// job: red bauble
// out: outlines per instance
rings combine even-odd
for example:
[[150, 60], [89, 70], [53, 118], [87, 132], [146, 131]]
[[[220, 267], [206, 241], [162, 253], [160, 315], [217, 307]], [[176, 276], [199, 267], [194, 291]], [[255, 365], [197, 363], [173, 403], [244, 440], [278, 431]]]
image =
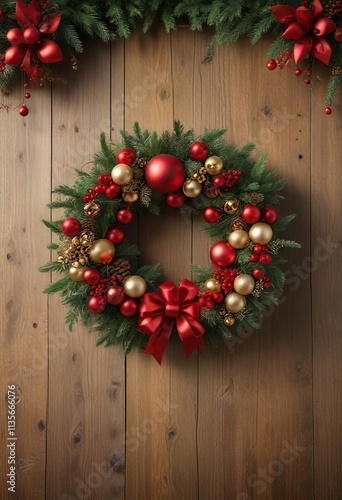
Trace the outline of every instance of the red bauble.
[[266, 206], [262, 211], [261, 221], [266, 223], [270, 225], [275, 223], [278, 219], [278, 213], [275, 208], [270, 206]]
[[128, 207], [126, 208], [118, 209], [115, 215], [117, 222], [125, 225], [131, 223], [134, 217], [134, 213], [132, 209]]
[[236, 258], [237, 253], [235, 249], [230, 245], [228, 241], [224, 240], [220, 240], [212, 245], [210, 252], [210, 258], [213, 263], [214, 264], [219, 267], [227, 267], [231, 266], [234, 262]]
[[40, 34], [39, 30], [35, 27], [33, 26], [29, 26], [31, 27], [26, 28], [23, 33], [23, 37], [26, 43], [30, 45], [31, 45], [37, 42], [40, 38]]
[[117, 196], [120, 191], [120, 187], [117, 184], [113, 183], [112, 182], [105, 190], [105, 194], [107, 198], [113, 199]]
[[243, 207], [242, 211], [241, 216], [245, 222], [249, 224], [253, 224], [259, 221], [260, 219], [261, 214], [261, 210], [256, 206], [251, 204], [248, 204]]
[[277, 66], [277, 64], [275, 60], [274, 59], [270, 59], [267, 63], [267, 68], [270, 70], [275, 70]]
[[255, 254], [259, 254], [262, 253], [265, 249], [265, 247], [263, 245], [257, 244], [253, 246], [253, 251]]
[[272, 259], [272, 255], [269, 253], [264, 252], [260, 254], [259, 260], [260, 264], [264, 265], [268, 265], [271, 261]]
[[69, 237], [73, 237], [77, 235], [80, 232], [81, 228], [81, 224], [79, 220], [75, 218], [71, 217], [66, 219], [62, 222], [62, 224], [61, 229], [63, 234]]
[[105, 235], [105, 238], [109, 240], [115, 245], [121, 244], [125, 237], [125, 234], [123, 230], [119, 227], [115, 226], [110, 226], [112, 227], [109, 227]]
[[194, 160], [202, 161], [206, 159], [208, 155], [209, 151], [209, 149], [207, 145], [203, 142], [197, 141], [191, 145], [189, 152], [191, 158], [196, 159]]
[[213, 183], [216, 188], [219, 188], [223, 186], [226, 182], [226, 181], [223, 175], [218, 175], [213, 178]]
[[325, 108], [325, 114], [330, 115], [332, 112], [331, 108], [329, 106]]
[[218, 208], [214, 207], [206, 207], [203, 211], [203, 216], [206, 222], [210, 223], [214, 223], [218, 221], [220, 218], [222, 213]]
[[131, 317], [135, 315], [138, 311], [138, 304], [135, 299], [131, 298], [127, 298], [120, 304], [120, 308], [119, 308], [122, 315], [126, 317]]
[[296, 68], [295, 73], [296, 76], [300, 76], [302, 74], [302, 70], [300, 68]]
[[254, 253], [250, 255], [250, 259], [252, 262], [256, 262], [259, 261], [259, 254]]
[[17, 46], [25, 43], [25, 39], [24, 41], [22, 30], [19, 28], [13, 28], [9, 30], [6, 35], [8, 41], [13, 45]]
[[88, 302], [87, 306], [90, 311], [96, 314], [103, 312], [105, 310], [107, 303], [106, 299], [102, 297], [98, 297], [94, 296], [93, 298], [92, 296]]
[[263, 272], [261, 268], [255, 268], [252, 273], [254, 278], [259, 279], [262, 277], [263, 273]]
[[145, 178], [147, 183], [152, 190], [164, 194], [172, 193], [178, 190], [183, 184], [185, 177], [185, 171], [183, 165], [177, 157], [169, 154], [161, 154], [152, 158], [148, 163], [145, 170]]
[[91, 285], [95, 284], [99, 282], [101, 278], [101, 274], [100, 273], [97, 269], [93, 268], [89, 268], [84, 271], [83, 278], [84, 282], [90, 285]]
[[118, 286], [110, 286], [107, 291], [106, 296], [108, 303], [112, 304], [113, 305], [117, 305], [121, 303], [124, 299], [125, 294], [122, 288]]
[[136, 159], [136, 154], [132, 149], [128, 148], [123, 148], [118, 152], [117, 157], [117, 163], [120, 164], [125, 164], [129, 166], [133, 164]]
[[21, 106], [19, 110], [19, 114], [24, 117], [28, 115], [29, 113], [29, 109], [24, 105], [22, 106]]
[[181, 207], [184, 203], [186, 198], [183, 192], [184, 191], [179, 190], [175, 192], [167, 194], [166, 197], [166, 201], [169, 206], [173, 208], [177, 208]]

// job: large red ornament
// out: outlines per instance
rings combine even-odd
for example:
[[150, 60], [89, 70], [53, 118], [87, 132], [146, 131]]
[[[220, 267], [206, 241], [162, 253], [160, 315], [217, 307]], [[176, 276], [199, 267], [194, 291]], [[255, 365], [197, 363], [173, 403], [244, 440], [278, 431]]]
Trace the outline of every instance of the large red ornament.
[[99, 282], [101, 278], [101, 274], [100, 273], [97, 269], [93, 268], [89, 268], [84, 271], [83, 278], [84, 282], [90, 285], [93, 285]]
[[134, 213], [132, 209], [128, 207], [126, 208], [118, 209], [115, 215], [117, 222], [121, 224], [127, 224], [131, 223], [134, 217]]
[[185, 171], [183, 165], [177, 157], [169, 154], [161, 154], [152, 158], [148, 163], [145, 170], [145, 178], [147, 183], [152, 190], [164, 194], [172, 193], [178, 190], [183, 184], [185, 177]]
[[210, 223], [214, 223], [218, 221], [220, 218], [222, 213], [218, 208], [214, 207], [206, 207], [203, 211], [203, 216], [206, 222]]
[[108, 303], [112, 304], [113, 305], [117, 305], [123, 302], [125, 296], [124, 292], [122, 288], [118, 286], [110, 286], [107, 291], [106, 296]]
[[210, 258], [213, 263], [214, 264], [219, 267], [227, 267], [231, 266], [234, 262], [236, 258], [237, 253], [235, 249], [231, 246], [229, 242], [225, 240], [220, 240], [212, 245], [210, 252]]
[[62, 224], [61, 229], [63, 234], [69, 237], [73, 237], [77, 235], [80, 232], [81, 228], [81, 224], [79, 220], [75, 218], [71, 217], [66, 219], [62, 222]]
[[125, 234], [123, 230], [119, 227], [115, 226], [110, 226], [112, 227], [109, 227], [106, 233], [105, 238], [109, 240], [115, 245], [121, 244], [125, 237]]
[[253, 224], [259, 221], [261, 216], [261, 211], [257, 206], [250, 204], [248, 204], [243, 207], [242, 211], [241, 216], [245, 222], [249, 224]]
[[186, 198], [183, 192], [184, 191], [179, 190], [175, 192], [167, 194], [166, 197], [166, 201], [169, 206], [173, 208], [177, 208], [181, 207], [184, 203]]
[[104, 311], [106, 307], [107, 303], [106, 299], [102, 297], [96, 297], [94, 296], [89, 299], [87, 306], [90, 311], [96, 314], [98, 314]]
[[208, 147], [204, 142], [198, 141], [194, 143], [191, 146], [189, 151], [190, 157], [196, 160], [201, 161], [205, 160], [208, 157], [209, 149]]
[[24, 105], [22, 106], [21, 106], [19, 110], [19, 114], [24, 117], [28, 115], [29, 113], [29, 109]]
[[266, 206], [262, 211], [261, 217], [261, 221], [271, 225], [272, 224], [274, 224], [278, 219], [278, 213], [274, 207], [270, 206]]
[[131, 317], [135, 315], [138, 311], [138, 304], [136, 300], [132, 298], [128, 298], [121, 302], [121, 303], [119, 308], [122, 315], [126, 317]]
[[136, 154], [132, 149], [128, 148], [123, 148], [118, 152], [117, 157], [117, 163], [120, 164], [125, 164], [129, 166], [131, 166], [134, 162], [136, 158]]

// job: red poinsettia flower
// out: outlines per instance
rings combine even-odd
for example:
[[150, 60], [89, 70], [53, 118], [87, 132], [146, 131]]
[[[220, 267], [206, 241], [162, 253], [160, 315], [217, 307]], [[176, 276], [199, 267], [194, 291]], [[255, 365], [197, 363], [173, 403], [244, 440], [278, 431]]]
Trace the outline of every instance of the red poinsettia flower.
[[269, 7], [279, 22], [288, 25], [281, 38], [288, 38], [296, 41], [294, 47], [294, 59], [296, 63], [306, 55], [311, 54], [325, 64], [329, 64], [331, 53], [331, 47], [324, 37], [336, 28], [336, 23], [329, 18], [322, 16], [323, 8], [319, 0], [313, 0], [309, 8], [302, 6], [296, 8], [288, 5], [277, 5]]
[[22, 63], [22, 67], [30, 78], [34, 81], [42, 72], [38, 64], [33, 62], [34, 56], [44, 63], [52, 63], [61, 61], [63, 57], [61, 50], [57, 43], [50, 39], [41, 37], [42, 35], [54, 33], [57, 29], [61, 19], [61, 15], [57, 13], [43, 16], [40, 8], [36, 0], [32, 0], [29, 4], [25, 4], [22, 0], [16, 0], [16, 20], [22, 28], [13, 28], [8, 31], [6, 36], [8, 40], [12, 45], [5, 53], [5, 64], [15, 64]]

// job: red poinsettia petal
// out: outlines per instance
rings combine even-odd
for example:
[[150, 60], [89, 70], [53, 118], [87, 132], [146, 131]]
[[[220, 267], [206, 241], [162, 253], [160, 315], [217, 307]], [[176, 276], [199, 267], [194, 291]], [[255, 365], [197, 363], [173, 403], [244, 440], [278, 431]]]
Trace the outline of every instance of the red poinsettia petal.
[[35, 26], [39, 23], [41, 16], [40, 9], [37, 0], [33, 0], [27, 5], [21, 0], [16, 0], [16, 19], [21, 26], [25, 28], [33, 25]]
[[39, 28], [40, 32], [49, 34], [54, 33], [57, 29], [59, 25], [61, 18], [61, 14], [55, 13], [57, 14], [53, 14], [45, 16], [43, 22]]
[[336, 23], [329, 18], [325, 17], [323, 17], [316, 21], [314, 25], [315, 34], [319, 36], [324, 36], [329, 33], [336, 29]]
[[312, 48], [313, 40], [312, 42], [312, 37], [308, 36], [304, 36], [295, 43], [294, 48], [293, 56], [296, 64], [298, 63], [298, 61], [310, 53]]
[[313, 17], [315, 18], [321, 14], [323, 10], [323, 6], [321, 4], [320, 0], [313, 0], [313, 1], [311, 4], [311, 9], [313, 9]]
[[63, 57], [60, 47], [54, 41], [47, 39], [42, 39], [38, 47], [35, 48], [35, 51], [40, 60], [46, 63], [53, 63], [61, 61]]
[[281, 38], [287, 38], [295, 40], [297, 40], [304, 36], [307, 32], [307, 30], [303, 29], [298, 23], [294, 22], [288, 25], [288, 26], [282, 35]]
[[270, 7], [274, 15], [278, 22], [285, 24], [288, 24], [296, 20], [296, 10], [294, 7], [287, 5], [275, 5]]
[[14, 46], [13, 46], [6, 50], [4, 57], [5, 57], [5, 63], [14, 65], [18, 64], [22, 61], [24, 57], [26, 52], [26, 48]]
[[31, 76], [30, 72], [32, 67], [31, 62], [31, 54], [32, 50], [30, 46], [26, 51], [25, 56], [23, 60], [22, 66], [29, 77], [30, 76]]
[[313, 56], [321, 61], [327, 65], [329, 64], [329, 62], [331, 55], [332, 50], [329, 44], [325, 39], [324, 37], [320, 37], [314, 36], [313, 45]]
[[314, 21], [314, 17], [312, 11], [305, 7], [301, 6], [296, 9], [296, 17], [298, 24], [302, 27], [307, 30], [311, 29], [313, 26]]

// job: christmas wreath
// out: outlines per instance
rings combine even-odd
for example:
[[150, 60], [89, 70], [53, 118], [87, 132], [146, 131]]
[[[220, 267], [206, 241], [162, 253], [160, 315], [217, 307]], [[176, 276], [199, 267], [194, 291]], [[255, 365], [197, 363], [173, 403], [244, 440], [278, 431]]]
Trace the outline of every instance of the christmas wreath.
[[[326, 94], [327, 114], [331, 113], [330, 105], [337, 90], [342, 81], [342, 1], [328, 0], [322, 3], [318, 0], [290, 0], [285, 4], [273, 5], [274, 0], [228, 2], [201, 0], [182, 0], [171, 2], [167, 0], [135, 0], [131, 1], [113, 0], [82, 1], [76, 0], [29, 0], [5, 0], [1, 2], [0, 19], [0, 88], [7, 89], [9, 82], [20, 74], [24, 74], [24, 97], [19, 111], [23, 117], [29, 113], [26, 101], [30, 97], [29, 86], [36, 82], [42, 86], [44, 82], [57, 80], [55, 66], [64, 58], [70, 60], [73, 69], [78, 69], [75, 54], [83, 51], [82, 37], [89, 35], [97, 37], [106, 42], [113, 40], [116, 35], [127, 38], [140, 21], [145, 33], [156, 19], [161, 19], [167, 31], [177, 28], [177, 22], [187, 23], [191, 31], [200, 30], [209, 25], [214, 31], [205, 60], [210, 61], [216, 44], [233, 44], [242, 36], [247, 35], [253, 44], [257, 42], [267, 33], [272, 33], [275, 37], [268, 54], [272, 58], [265, 64], [269, 70], [287, 67], [293, 58], [296, 65], [300, 62], [303, 66], [294, 68], [295, 75], [300, 76], [304, 72], [304, 83], [309, 85], [313, 72], [313, 61], [317, 59], [330, 66], [332, 74]], [[8, 109], [9, 105], [2, 102], [0, 107]]]
[[[201, 137], [195, 139], [193, 131], [185, 131], [181, 123], [175, 120], [172, 132], [165, 131], [159, 137], [156, 132], [142, 131], [138, 123], [134, 125], [133, 134], [123, 131], [121, 144], [110, 143], [101, 135], [101, 150], [95, 157], [90, 171], [77, 170], [73, 187], [62, 185], [53, 191], [62, 197], [50, 204], [51, 209], [65, 209], [64, 219], [56, 221], [44, 221], [45, 225], [59, 235], [59, 243], [50, 243], [49, 248], [57, 251], [56, 259], [39, 269], [43, 272], [56, 272], [64, 275], [46, 288], [45, 293], [61, 292], [62, 302], [70, 307], [65, 319], [70, 329], [77, 320], [99, 333], [98, 344], [122, 345], [127, 353], [135, 346], [143, 348], [160, 362], [171, 335], [179, 335], [187, 355], [206, 343], [217, 347], [222, 339], [229, 339], [236, 334], [260, 327], [266, 307], [275, 303], [284, 284], [284, 274], [280, 267], [285, 261], [281, 254], [284, 247], [299, 248], [298, 243], [279, 237], [295, 215], [280, 216], [277, 209], [286, 180], [276, 178], [275, 170], [266, 170], [266, 154], [256, 161], [249, 156], [254, 147], [250, 142], [240, 149], [233, 148], [224, 138], [225, 129], [206, 130]], [[203, 230], [214, 240], [210, 250], [211, 267], [193, 265], [193, 281], [184, 278], [179, 285], [169, 281], [157, 284], [160, 273], [160, 264], [139, 266], [137, 258], [139, 251], [136, 245], [128, 244], [124, 229], [134, 218], [136, 213], [145, 210], [157, 215], [163, 202], [184, 214], [202, 214], [204, 218]]]

